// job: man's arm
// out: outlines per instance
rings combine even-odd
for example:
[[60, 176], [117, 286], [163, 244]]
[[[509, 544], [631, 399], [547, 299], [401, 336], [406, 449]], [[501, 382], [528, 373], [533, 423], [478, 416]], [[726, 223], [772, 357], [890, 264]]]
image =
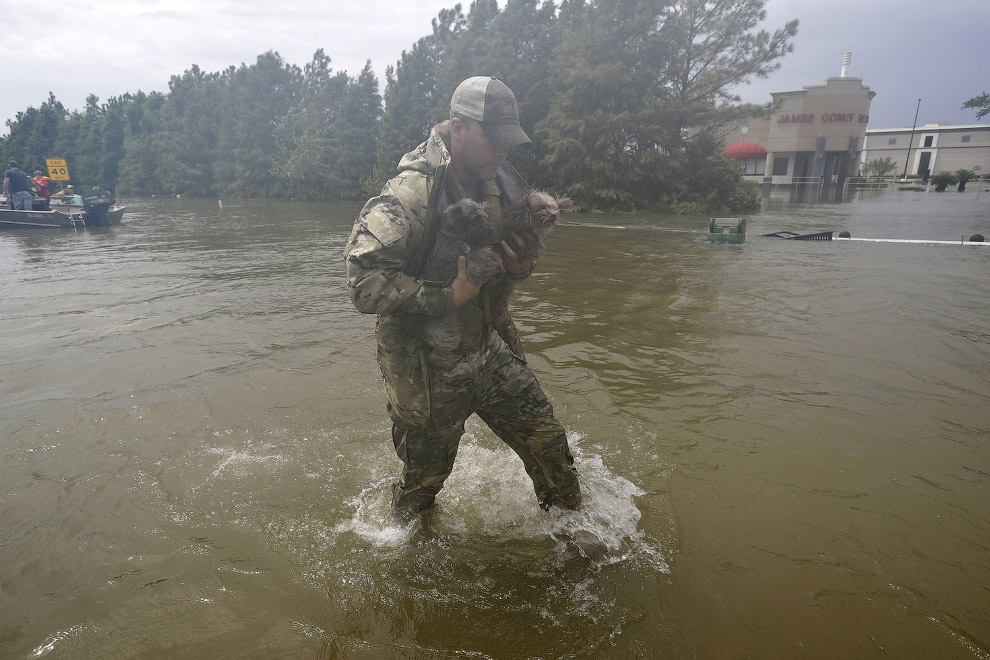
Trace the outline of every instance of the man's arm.
[[[386, 314], [403, 312], [442, 316], [454, 309], [455, 289], [440, 282], [431, 282], [415, 278], [403, 272], [411, 255], [412, 230], [410, 222], [411, 211], [396, 198], [387, 196], [374, 199], [369, 202], [356, 221], [344, 252], [349, 296], [357, 309], [364, 313]], [[464, 282], [456, 284], [458, 303], [466, 294], [464, 284], [471, 286], [464, 276]]]

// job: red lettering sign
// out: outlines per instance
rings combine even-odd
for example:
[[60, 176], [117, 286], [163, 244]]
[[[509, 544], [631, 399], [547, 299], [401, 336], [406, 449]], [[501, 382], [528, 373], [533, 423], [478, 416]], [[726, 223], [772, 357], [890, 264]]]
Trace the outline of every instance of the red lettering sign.
[[814, 123], [814, 114], [804, 113], [794, 114], [789, 114], [781, 115], [778, 119], [778, 124], [795, 123]]
[[[821, 123], [851, 123], [855, 121], [862, 124], [867, 124], [869, 120], [869, 115], [864, 113], [842, 112], [826, 112], [821, 114], [820, 119]], [[778, 124], [803, 123], [813, 123], [816, 115], [808, 113], [792, 113], [790, 114], [783, 114], [778, 117]]]

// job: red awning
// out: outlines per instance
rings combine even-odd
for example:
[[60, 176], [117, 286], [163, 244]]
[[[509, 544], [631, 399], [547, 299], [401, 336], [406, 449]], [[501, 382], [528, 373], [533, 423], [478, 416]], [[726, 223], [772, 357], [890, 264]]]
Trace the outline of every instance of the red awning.
[[766, 157], [767, 152], [764, 148], [757, 144], [748, 142], [738, 142], [732, 144], [725, 148], [724, 153], [735, 159], [748, 159]]

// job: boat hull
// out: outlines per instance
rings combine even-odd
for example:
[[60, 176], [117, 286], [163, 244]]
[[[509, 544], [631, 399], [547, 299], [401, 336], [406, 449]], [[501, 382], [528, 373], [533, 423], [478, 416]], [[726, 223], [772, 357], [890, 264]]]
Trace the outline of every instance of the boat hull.
[[[9, 209], [0, 209], [0, 228], [35, 227], [51, 227], [60, 228], [86, 226], [104, 226], [120, 224], [127, 207], [122, 205], [113, 205], [103, 213], [92, 213], [83, 206], [53, 203], [50, 211], [16, 211]], [[64, 216], [60, 221], [59, 216]]]
[[0, 209], [0, 228], [49, 228], [58, 229], [85, 226], [85, 221], [82, 213], [67, 213], [59, 210], [41, 211], [32, 211], [5, 209]]

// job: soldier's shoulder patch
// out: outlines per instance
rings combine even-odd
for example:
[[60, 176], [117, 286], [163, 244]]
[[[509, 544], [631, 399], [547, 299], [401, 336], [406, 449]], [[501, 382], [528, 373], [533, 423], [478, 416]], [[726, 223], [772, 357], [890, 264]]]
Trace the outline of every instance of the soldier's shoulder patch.
[[402, 227], [405, 223], [398, 217], [386, 208], [378, 207], [367, 213], [363, 219], [363, 223], [367, 230], [385, 247], [392, 245], [403, 237]]

